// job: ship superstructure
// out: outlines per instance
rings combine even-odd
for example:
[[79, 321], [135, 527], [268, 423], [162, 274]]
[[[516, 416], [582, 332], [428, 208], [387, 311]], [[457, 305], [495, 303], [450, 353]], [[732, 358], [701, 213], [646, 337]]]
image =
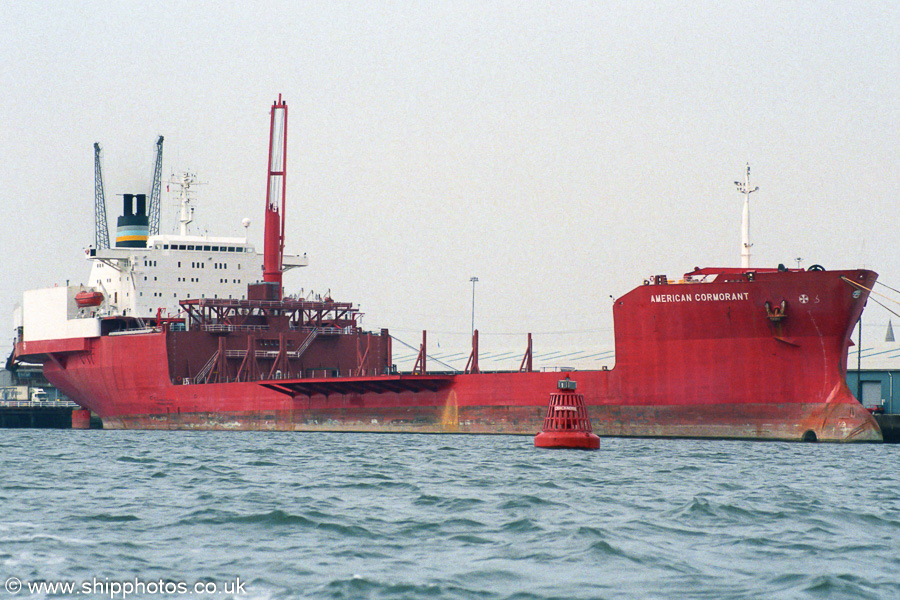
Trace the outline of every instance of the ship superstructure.
[[[118, 218], [115, 247], [102, 249], [90, 247], [85, 255], [93, 264], [87, 288], [104, 293], [104, 303], [91, 311], [96, 316], [122, 315], [146, 319], [157, 316], [160, 309], [171, 315], [179, 313], [179, 300], [203, 298], [247, 300], [247, 285], [260, 279], [262, 273], [263, 257], [246, 238], [190, 235], [188, 228], [194, 217], [193, 192], [197, 184], [196, 175], [184, 173], [170, 182], [178, 187], [180, 233], [149, 235], [145, 196], [138, 194], [124, 194], [123, 199], [123, 215]], [[306, 256], [287, 256], [286, 268], [308, 266]], [[244, 220], [245, 229], [250, 220]]]

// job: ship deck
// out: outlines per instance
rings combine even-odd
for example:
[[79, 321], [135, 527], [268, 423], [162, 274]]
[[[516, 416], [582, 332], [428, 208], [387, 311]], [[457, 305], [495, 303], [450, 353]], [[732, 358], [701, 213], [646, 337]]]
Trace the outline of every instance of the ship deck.
[[428, 391], [435, 392], [451, 384], [454, 375], [398, 375], [391, 375], [330, 378], [308, 378], [260, 381], [260, 385], [277, 392], [292, 396], [301, 395], [305, 396], [342, 394], [385, 393], [417, 392]]

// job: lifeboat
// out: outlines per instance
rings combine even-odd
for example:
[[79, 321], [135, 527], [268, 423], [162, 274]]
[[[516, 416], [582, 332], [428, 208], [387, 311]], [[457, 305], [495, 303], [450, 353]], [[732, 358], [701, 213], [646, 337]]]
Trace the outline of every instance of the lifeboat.
[[101, 291], [82, 291], [75, 295], [75, 303], [79, 308], [83, 308], [99, 306], [103, 301], [104, 297]]

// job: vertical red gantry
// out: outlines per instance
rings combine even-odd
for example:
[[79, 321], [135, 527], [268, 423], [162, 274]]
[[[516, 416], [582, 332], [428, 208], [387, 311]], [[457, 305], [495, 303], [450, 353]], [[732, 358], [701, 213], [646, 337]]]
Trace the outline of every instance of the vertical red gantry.
[[282, 267], [284, 243], [284, 220], [286, 181], [285, 172], [286, 166], [287, 106], [279, 94], [278, 101], [273, 104], [271, 114], [267, 193], [264, 236], [264, 266], [263, 281], [278, 283], [277, 296], [282, 299]]

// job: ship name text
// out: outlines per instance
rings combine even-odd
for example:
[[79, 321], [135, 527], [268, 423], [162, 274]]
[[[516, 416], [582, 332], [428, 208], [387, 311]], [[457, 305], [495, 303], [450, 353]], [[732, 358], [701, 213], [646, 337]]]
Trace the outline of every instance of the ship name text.
[[732, 293], [728, 292], [720, 293], [706, 293], [684, 294], [657, 294], [651, 296], [651, 303], [699, 302], [720, 301], [744, 301], [749, 300], [749, 292]]

